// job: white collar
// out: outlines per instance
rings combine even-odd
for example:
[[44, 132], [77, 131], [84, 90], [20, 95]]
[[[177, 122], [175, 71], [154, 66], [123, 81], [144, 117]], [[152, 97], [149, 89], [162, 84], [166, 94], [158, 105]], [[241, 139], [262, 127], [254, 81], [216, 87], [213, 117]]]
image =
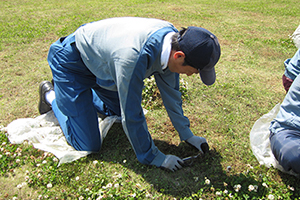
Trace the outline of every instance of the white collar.
[[171, 32], [169, 33], [164, 37], [162, 50], [161, 57], [161, 65], [163, 70], [167, 68], [167, 65], [168, 63], [171, 50], [171, 38], [175, 32]]

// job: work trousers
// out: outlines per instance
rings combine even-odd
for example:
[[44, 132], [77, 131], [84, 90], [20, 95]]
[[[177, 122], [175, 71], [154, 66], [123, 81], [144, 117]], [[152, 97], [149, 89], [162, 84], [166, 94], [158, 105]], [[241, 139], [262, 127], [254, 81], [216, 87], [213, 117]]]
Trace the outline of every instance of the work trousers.
[[116, 91], [110, 91], [103, 88], [96, 84], [96, 78], [84, 64], [81, 58], [80, 53], [76, 47], [75, 40], [75, 35], [73, 33], [67, 37], [61, 38], [51, 45], [48, 56], [48, 62], [52, 71], [54, 83], [54, 90], [57, 98], [52, 103], [52, 109], [69, 144], [77, 150], [96, 152], [100, 150], [102, 143], [99, 128], [97, 112], [106, 115], [121, 115], [118, 94]]
[[300, 174], [300, 131], [290, 130], [284, 130], [275, 134], [271, 133], [270, 138], [272, 152], [279, 163], [286, 171], [290, 171], [291, 169], [296, 173]]

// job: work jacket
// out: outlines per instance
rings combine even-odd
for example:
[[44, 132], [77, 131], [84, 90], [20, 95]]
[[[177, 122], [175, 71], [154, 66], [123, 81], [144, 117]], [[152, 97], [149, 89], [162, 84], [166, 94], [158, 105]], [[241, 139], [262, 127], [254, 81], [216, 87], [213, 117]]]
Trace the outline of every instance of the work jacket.
[[298, 50], [295, 54], [291, 59], [287, 59], [284, 63], [285, 68], [285, 72], [284, 74], [289, 78], [293, 80], [293, 82], [280, 107], [280, 109], [275, 119], [271, 122], [270, 131], [275, 134], [281, 131], [286, 130], [295, 130], [300, 131], [300, 75], [299, 77], [300, 69], [300, 49], [298, 49]]
[[148, 164], [160, 166], [166, 157], [155, 145], [149, 133], [141, 104], [142, 100], [143, 80], [153, 75], [159, 88], [164, 105], [171, 120], [181, 139], [185, 140], [189, 138], [193, 135], [189, 127], [189, 119], [183, 115], [181, 96], [179, 89], [179, 74], [171, 72], [169, 69], [162, 70], [161, 59], [161, 55], [164, 36], [171, 32], [177, 32], [177, 29], [170, 23], [162, 20], [128, 17], [122, 18], [113, 18], [87, 24], [79, 28], [75, 33], [76, 45], [81, 55], [83, 61], [88, 68], [97, 78], [97, 84], [106, 89], [118, 92], [121, 110], [122, 124], [124, 130], [134, 150], [139, 161], [144, 164]]

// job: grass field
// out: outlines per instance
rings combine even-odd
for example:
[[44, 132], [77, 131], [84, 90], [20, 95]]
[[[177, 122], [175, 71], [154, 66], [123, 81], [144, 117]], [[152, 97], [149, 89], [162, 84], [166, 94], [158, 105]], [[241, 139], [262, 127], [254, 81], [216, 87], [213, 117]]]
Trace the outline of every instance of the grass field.
[[[0, 15], [0, 125], [5, 127], [15, 119], [34, 117], [38, 116], [38, 85], [42, 80], [51, 80], [51, 73], [46, 60], [48, 47], [60, 37], [71, 33], [82, 24], [110, 17], [129, 16], [158, 18], [170, 21], [179, 29], [191, 25], [205, 27], [219, 37], [223, 55], [216, 67], [217, 79], [215, 85], [206, 87], [197, 76], [181, 76], [188, 84], [188, 100], [184, 102], [185, 115], [190, 119], [192, 131], [197, 135], [206, 137], [211, 147], [210, 153], [198, 159], [192, 165], [173, 173], [139, 163], [120, 125], [114, 125], [105, 140], [100, 152], [80, 159], [74, 162], [57, 167], [58, 163], [54, 156], [33, 148], [30, 144], [10, 145], [4, 132], [0, 132], [0, 199], [98, 199], [102, 198], [113, 199], [216, 199], [298, 199], [300, 195], [299, 179], [281, 172], [276, 169], [260, 166], [250, 148], [249, 134], [254, 122], [283, 100], [285, 93], [281, 83], [281, 77], [284, 71], [283, 62], [294, 55], [296, 48], [289, 37], [299, 25], [299, 0], [221, 0], [160, 1], [134, 0], [117, 1], [73, 0], [47, 0], [18, 0], [12, 1], [2, 0]], [[181, 142], [163, 107], [157, 106], [146, 115], [149, 130], [155, 143], [162, 152], [184, 157], [193, 153], [193, 149]]]

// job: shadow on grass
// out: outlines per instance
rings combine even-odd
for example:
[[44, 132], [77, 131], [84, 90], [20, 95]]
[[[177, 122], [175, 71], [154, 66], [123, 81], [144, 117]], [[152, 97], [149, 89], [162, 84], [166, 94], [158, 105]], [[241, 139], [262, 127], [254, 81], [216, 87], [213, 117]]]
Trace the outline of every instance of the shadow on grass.
[[292, 194], [291, 199], [299, 199], [300, 197], [300, 192], [299, 188], [295, 187], [299, 185], [299, 178], [295, 176], [281, 172], [282, 171], [278, 171], [279, 174], [282, 180], [285, 184], [285, 185], [290, 186], [294, 187], [292, 188], [294, 189], [290, 188], [291, 189], [293, 190], [293, 196]]
[[[247, 194], [249, 183], [260, 185], [251, 175], [237, 174], [232, 174], [222, 167], [221, 162], [222, 158], [219, 152], [212, 148], [210, 152], [197, 158], [190, 166], [186, 166], [174, 173], [167, 170], [165, 170], [152, 166], [144, 165], [139, 163], [131, 146], [120, 124], [114, 124], [103, 143], [102, 149], [99, 153], [91, 155], [90, 159], [92, 160], [96, 159], [108, 162], [116, 162], [142, 176], [145, 181], [152, 185], [154, 189], [160, 193], [178, 198], [188, 197], [193, 195], [210, 198], [214, 196], [216, 191], [222, 191], [226, 190], [233, 191], [233, 185], [240, 184], [245, 190], [245, 192], [241, 193], [240, 196]], [[176, 155], [182, 158], [193, 155], [198, 153], [195, 148], [183, 142], [180, 145], [176, 146], [160, 140], [153, 140], [156, 145], [163, 153]], [[209, 185], [205, 184], [206, 177], [212, 183]]]

